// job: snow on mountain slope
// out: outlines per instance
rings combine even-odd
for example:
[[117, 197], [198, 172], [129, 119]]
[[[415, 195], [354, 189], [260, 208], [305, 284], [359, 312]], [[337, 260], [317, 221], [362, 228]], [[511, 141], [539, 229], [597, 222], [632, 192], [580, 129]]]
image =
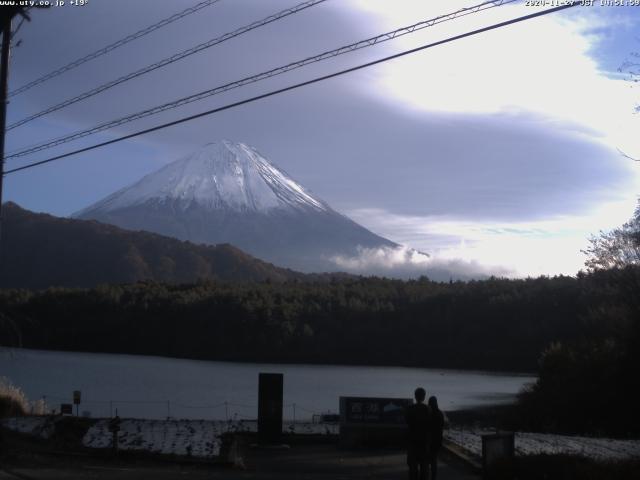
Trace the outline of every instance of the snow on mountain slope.
[[254, 149], [242, 143], [235, 143], [224, 140], [220, 142], [210, 143], [201, 149], [146, 176], [132, 186], [124, 188], [85, 210], [79, 212], [74, 216], [80, 216], [89, 211], [107, 212], [142, 204], [150, 200], [162, 201], [177, 200], [186, 208], [193, 201], [204, 207], [240, 211], [266, 212], [272, 209], [303, 209], [307, 208], [323, 211], [329, 210], [327, 205], [311, 196], [305, 189], [272, 164]]
[[132, 230], [145, 230], [196, 243], [214, 244], [229, 243], [263, 260], [305, 272], [335, 271], [341, 268], [334, 259], [358, 255], [362, 248], [399, 247], [396, 244], [375, 234], [332, 209], [329, 205], [313, 196], [284, 172], [248, 145], [226, 141], [221, 141], [211, 144], [146, 176], [136, 183], [113, 194], [76, 214], [79, 218], [96, 220]]

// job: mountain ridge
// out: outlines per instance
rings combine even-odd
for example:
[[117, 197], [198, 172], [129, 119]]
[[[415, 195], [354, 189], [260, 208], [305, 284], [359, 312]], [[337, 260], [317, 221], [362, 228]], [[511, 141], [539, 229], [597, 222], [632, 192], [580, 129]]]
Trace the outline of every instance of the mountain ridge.
[[56, 217], [48, 214], [31, 212], [12, 202], [3, 204], [2, 249], [0, 253], [0, 288], [92, 287], [108, 283], [134, 283], [140, 281], [159, 281], [173, 283], [191, 283], [201, 280], [244, 281], [273, 281], [280, 282], [305, 279], [306, 275], [270, 264], [249, 255], [232, 245], [199, 245], [143, 231], [131, 231], [100, 222]]

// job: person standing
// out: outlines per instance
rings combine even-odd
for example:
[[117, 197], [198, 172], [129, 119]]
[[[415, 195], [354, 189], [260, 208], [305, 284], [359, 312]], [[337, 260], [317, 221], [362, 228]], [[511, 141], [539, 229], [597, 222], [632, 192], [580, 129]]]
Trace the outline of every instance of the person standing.
[[443, 433], [445, 422], [445, 414], [439, 409], [437, 399], [435, 396], [431, 396], [428, 401], [428, 406], [430, 407], [432, 415], [430, 429], [430, 450], [429, 461], [431, 473], [431, 480], [436, 480], [437, 474], [437, 459], [439, 451], [442, 445]]
[[416, 403], [406, 408], [405, 419], [408, 426], [407, 461], [409, 469], [409, 480], [426, 480], [428, 473], [428, 467], [430, 448], [430, 440], [431, 434], [430, 430], [432, 413], [430, 407], [424, 403], [426, 396], [426, 391], [420, 387], [415, 390], [414, 394]]

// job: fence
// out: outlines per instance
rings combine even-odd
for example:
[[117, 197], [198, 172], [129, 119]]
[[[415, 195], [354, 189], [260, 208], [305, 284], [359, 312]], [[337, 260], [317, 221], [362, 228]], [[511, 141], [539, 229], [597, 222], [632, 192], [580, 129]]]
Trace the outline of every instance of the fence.
[[[258, 406], [227, 401], [211, 404], [186, 404], [172, 400], [125, 400], [121, 399], [99, 400], [83, 399], [77, 409], [79, 415], [102, 418], [116, 416], [134, 418], [159, 419], [172, 418], [181, 419], [230, 420], [253, 420], [257, 419]], [[323, 415], [317, 409], [303, 406], [296, 403], [283, 404], [283, 416], [285, 421], [302, 422], [314, 421]], [[45, 402], [47, 413], [60, 413], [60, 404], [73, 404], [73, 396], [53, 395], [44, 395], [40, 398]], [[322, 412], [327, 415], [332, 412]]]

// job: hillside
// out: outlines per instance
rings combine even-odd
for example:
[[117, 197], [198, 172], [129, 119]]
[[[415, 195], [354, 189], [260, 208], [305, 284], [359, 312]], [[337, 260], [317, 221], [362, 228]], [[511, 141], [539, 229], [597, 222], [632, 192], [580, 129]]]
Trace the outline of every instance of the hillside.
[[202, 279], [233, 281], [284, 281], [302, 277], [303, 275], [259, 260], [228, 244], [212, 246], [198, 245], [142, 231], [130, 231], [93, 221], [61, 218], [26, 210], [13, 203], [5, 203], [3, 212], [2, 241], [0, 263], [0, 288], [25, 288], [38, 289], [53, 286], [76, 287], [90, 287], [105, 283], [131, 283], [144, 280], [152, 280], [173, 283], [193, 282]]

